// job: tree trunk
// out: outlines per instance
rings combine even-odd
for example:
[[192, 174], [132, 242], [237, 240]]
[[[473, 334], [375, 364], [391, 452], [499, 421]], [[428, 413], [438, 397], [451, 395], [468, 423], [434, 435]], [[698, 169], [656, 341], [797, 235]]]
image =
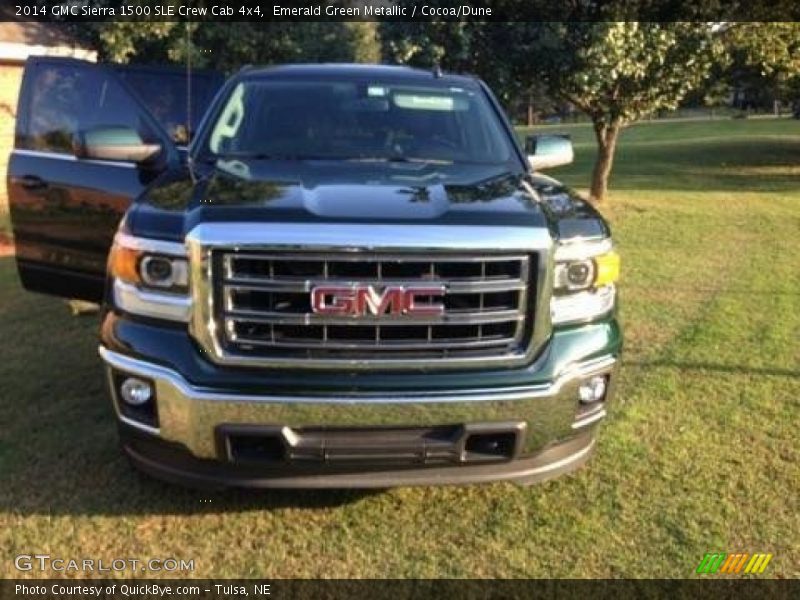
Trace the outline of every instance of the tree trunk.
[[527, 126], [531, 128], [534, 124], [534, 110], [532, 94], [530, 92], [527, 99]]
[[598, 121], [593, 122], [598, 148], [598, 152], [593, 171], [589, 198], [590, 202], [597, 204], [604, 201], [607, 193], [609, 176], [612, 170], [617, 140], [621, 125], [620, 121], [614, 121], [610, 124]]

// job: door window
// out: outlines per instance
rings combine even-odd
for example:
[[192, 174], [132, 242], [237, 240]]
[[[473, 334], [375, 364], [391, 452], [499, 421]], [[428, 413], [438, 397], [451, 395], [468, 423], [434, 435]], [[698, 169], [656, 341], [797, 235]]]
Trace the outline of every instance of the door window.
[[135, 92], [154, 117], [177, 145], [187, 145], [222, 82], [222, 77], [214, 73], [204, 72], [192, 72], [191, 77], [191, 88], [187, 87], [187, 74], [179, 69], [126, 65], [114, 68], [117, 73]]
[[99, 67], [91, 68], [84, 64], [50, 64], [43, 62], [32, 72], [33, 80], [30, 85], [27, 126], [17, 142], [19, 148], [72, 155], [72, 142], [76, 132], [102, 126], [123, 126], [135, 129], [146, 143], [157, 143], [159, 139], [155, 131], [141, 117], [141, 111], [129, 94], [111, 73]]

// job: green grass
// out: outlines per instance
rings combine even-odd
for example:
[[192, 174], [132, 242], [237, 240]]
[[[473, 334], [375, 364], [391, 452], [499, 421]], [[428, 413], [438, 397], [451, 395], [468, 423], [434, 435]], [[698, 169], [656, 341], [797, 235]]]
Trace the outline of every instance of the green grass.
[[[176, 557], [196, 560], [195, 576], [232, 577], [688, 577], [707, 551], [773, 552], [766, 576], [800, 577], [800, 454], [796, 429], [800, 414], [800, 120], [730, 121], [643, 124], [625, 132], [606, 211], [623, 257], [622, 309], [627, 345], [616, 400], [591, 463], [577, 474], [525, 489], [506, 484], [463, 487], [397, 489], [383, 492], [299, 492], [200, 494], [164, 485], [135, 474], [120, 456], [96, 350], [96, 318], [72, 318], [62, 301], [22, 292], [9, 258], [0, 263], [0, 576], [16, 576], [10, 556], [38, 552], [67, 557]], [[590, 129], [571, 127], [577, 143], [577, 164], [552, 174], [585, 188], [592, 150]]]

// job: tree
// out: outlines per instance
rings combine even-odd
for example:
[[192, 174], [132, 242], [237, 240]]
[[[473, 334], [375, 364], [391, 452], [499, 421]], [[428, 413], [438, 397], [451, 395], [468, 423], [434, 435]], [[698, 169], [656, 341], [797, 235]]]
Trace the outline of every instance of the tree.
[[[386, 21], [381, 23], [378, 30], [384, 60], [391, 63], [408, 65], [429, 69], [437, 65], [445, 70], [458, 73], [471, 73], [477, 75], [487, 82], [502, 103], [509, 107], [527, 91], [524, 81], [515, 70], [515, 66], [509, 59], [507, 48], [512, 47], [509, 39], [510, 23], [487, 23], [472, 21], [435, 21], [423, 23], [396, 21]], [[402, 5], [413, 0], [396, 0], [395, 4]]]
[[[289, 25], [281, 22], [257, 23], [193, 22], [195, 23], [114, 21], [91, 23], [92, 27], [83, 27], [80, 36], [98, 49], [101, 59], [117, 62], [162, 63], [170, 62], [183, 63], [190, 54], [194, 66], [232, 72], [247, 64], [268, 64], [294, 62], [379, 62], [380, 52], [376, 24], [367, 22], [299, 22]], [[187, 39], [187, 27], [191, 35]]]
[[575, 22], [549, 23], [518, 22], [514, 23], [436, 22], [423, 24], [395, 22], [380, 24], [380, 35], [385, 58], [391, 61], [425, 67], [437, 64], [448, 70], [475, 73], [485, 79], [506, 106], [510, 106], [544, 85], [552, 99], [570, 104], [588, 115], [592, 121], [598, 148], [590, 189], [590, 199], [598, 203], [605, 198], [619, 134], [623, 127], [653, 112], [675, 108], [688, 92], [702, 83], [721, 54], [721, 46], [711, 27], [702, 23]]
[[519, 60], [517, 71], [545, 82], [551, 94], [567, 101], [587, 114], [592, 122], [598, 147], [590, 188], [590, 201], [600, 202], [606, 197], [619, 134], [623, 127], [656, 111], [675, 108], [688, 92], [702, 83], [721, 56], [722, 47], [712, 28], [704, 23], [566, 22], [562, 23], [517, 23], [515, 35]]
[[[544, 87], [553, 100], [573, 106], [589, 115], [599, 148], [590, 186], [590, 199], [596, 203], [605, 199], [620, 131], [627, 125], [655, 111], [675, 108], [688, 92], [700, 87], [722, 55], [722, 44], [715, 28], [705, 23], [655, 23], [624, 21], [598, 21], [487, 23], [472, 21], [436, 21], [425, 23], [383, 21], [379, 24], [360, 22], [236, 23], [236, 35], [231, 35], [231, 24], [207, 22], [190, 23], [192, 44], [187, 44], [186, 27], [183, 23], [111, 22], [98, 24], [85, 35], [95, 36], [103, 58], [121, 61], [151, 62], [168, 60], [182, 63], [190, 52], [194, 65], [232, 71], [244, 64], [308, 61], [377, 61], [381, 53], [386, 61], [430, 68], [437, 64], [448, 70], [474, 73], [486, 80], [507, 108]], [[788, 28], [780, 38], [786, 46], [792, 43]], [[399, 5], [412, 0], [396, 0]]]
[[768, 90], [772, 93], [773, 99], [786, 100], [800, 106], [800, 22], [750, 22], [748, 23], [729, 23], [721, 27], [720, 33], [731, 59], [727, 75], [734, 83], [744, 87], [749, 82], [750, 86]]
[[792, 75], [800, 74], [800, 22], [751, 22], [747, 23], [729, 23], [721, 28], [722, 36], [732, 52], [741, 52], [747, 64], [759, 66], [765, 74], [775, 72], [782, 72]]

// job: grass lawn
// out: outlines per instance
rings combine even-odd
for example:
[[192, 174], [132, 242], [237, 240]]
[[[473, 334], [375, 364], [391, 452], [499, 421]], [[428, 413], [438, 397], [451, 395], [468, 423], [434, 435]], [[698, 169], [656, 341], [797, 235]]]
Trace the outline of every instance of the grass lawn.
[[[292, 492], [200, 494], [161, 484], [136, 474], [117, 451], [115, 428], [96, 351], [96, 318], [73, 318], [62, 301], [21, 291], [10, 258], [0, 259], [0, 577], [16, 576], [12, 556], [45, 552], [59, 557], [175, 557], [195, 560], [195, 577], [689, 577], [706, 551], [774, 553], [765, 576], [800, 577], [800, 447], [796, 432], [800, 409], [800, 121], [786, 119], [644, 124], [624, 132], [607, 212], [623, 257], [622, 308], [627, 347], [616, 400], [591, 463], [574, 475], [525, 489], [506, 484], [464, 487], [394, 489], [386, 492]], [[577, 164], [552, 173], [581, 188], [586, 187], [593, 149], [588, 126], [541, 128], [572, 131], [577, 145]]]

